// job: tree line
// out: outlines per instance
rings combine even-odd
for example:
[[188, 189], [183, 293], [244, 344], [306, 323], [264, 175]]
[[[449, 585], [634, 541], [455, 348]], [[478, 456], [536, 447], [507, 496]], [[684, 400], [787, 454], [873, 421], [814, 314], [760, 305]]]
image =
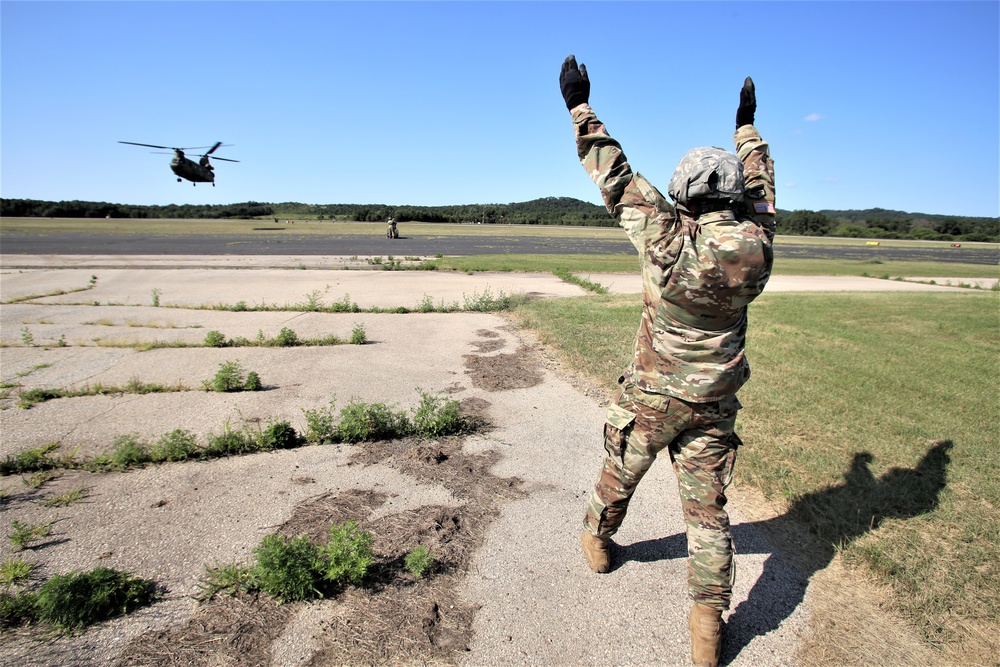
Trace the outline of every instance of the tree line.
[[[21, 199], [0, 199], [0, 215], [10, 217], [166, 219], [245, 219], [264, 218], [333, 220], [383, 222], [392, 216], [399, 222], [561, 225], [612, 227], [616, 224], [604, 207], [569, 197], [546, 197], [525, 202], [504, 204], [477, 204], [438, 206], [396, 206], [381, 204], [306, 204], [294, 202], [274, 203], [247, 202], [225, 205], [139, 205], [78, 201], [48, 201]], [[981, 241], [1000, 242], [1000, 217], [976, 217], [913, 213], [876, 208], [863, 210], [778, 210], [776, 221], [778, 234], [864, 238]]]

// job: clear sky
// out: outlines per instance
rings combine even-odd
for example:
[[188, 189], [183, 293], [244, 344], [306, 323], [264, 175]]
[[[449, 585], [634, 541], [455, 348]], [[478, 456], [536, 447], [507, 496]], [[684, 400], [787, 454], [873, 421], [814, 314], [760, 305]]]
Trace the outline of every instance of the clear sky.
[[[0, 7], [0, 192], [4, 198], [104, 201], [133, 204], [228, 204], [242, 201], [422, 205], [520, 202], [547, 196], [569, 196], [600, 204], [598, 192], [576, 159], [571, 124], [557, 85], [561, 63], [570, 52], [589, 68], [592, 105], [636, 168], [664, 192], [677, 161], [688, 149], [706, 144], [731, 148], [735, 113], [744, 76], [753, 76], [758, 94], [757, 126], [771, 145], [776, 165], [780, 209], [884, 209], [984, 217], [1000, 215], [1000, 2], [984, 2], [98, 2], [27, 2], [2, 0]], [[216, 162], [217, 186], [177, 183], [168, 166], [170, 158], [119, 140], [183, 147], [227, 143], [217, 153], [240, 163]]]

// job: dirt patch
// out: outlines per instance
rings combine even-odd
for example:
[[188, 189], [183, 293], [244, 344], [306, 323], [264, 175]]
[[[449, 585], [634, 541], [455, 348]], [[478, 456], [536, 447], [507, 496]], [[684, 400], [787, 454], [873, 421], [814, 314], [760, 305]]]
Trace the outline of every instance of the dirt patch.
[[140, 636], [129, 643], [113, 664], [116, 667], [154, 667], [170, 665], [184, 665], [195, 667], [232, 664], [261, 665], [270, 663], [272, 642], [279, 636], [292, 615], [292, 606], [283, 606], [265, 597], [237, 594], [216, 597], [202, 605], [191, 619], [178, 626]]
[[[349, 461], [353, 465], [387, 464], [423, 482], [443, 485], [461, 504], [453, 506], [433, 505], [380, 515], [390, 495], [362, 489], [318, 496], [299, 504], [277, 533], [287, 537], [305, 535], [321, 545], [327, 541], [330, 525], [352, 520], [374, 537], [373, 548], [378, 558], [363, 587], [346, 587], [337, 597], [317, 602], [279, 605], [265, 595], [219, 595], [202, 604], [194, 616], [179, 625], [142, 635], [129, 642], [115, 664], [157, 667], [175, 665], [273, 664], [282, 634], [294, 632], [295, 618], [319, 615], [312, 625], [310, 656], [305, 664], [315, 667], [330, 665], [450, 664], [470, 646], [475, 607], [462, 600], [458, 589], [471, 560], [504, 501], [523, 495], [519, 479], [493, 476], [490, 471], [500, 457], [494, 452], [471, 455], [462, 451], [462, 439], [457, 437], [434, 441], [411, 439], [360, 444]], [[405, 569], [405, 554], [418, 545], [426, 546], [436, 557], [431, 571], [419, 579]]]
[[542, 382], [542, 375], [539, 362], [531, 347], [521, 346], [515, 353], [486, 356], [476, 355], [463, 355], [467, 373], [470, 377], [474, 387], [492, 392], [514, 389], [522, 389], [534, 387]]

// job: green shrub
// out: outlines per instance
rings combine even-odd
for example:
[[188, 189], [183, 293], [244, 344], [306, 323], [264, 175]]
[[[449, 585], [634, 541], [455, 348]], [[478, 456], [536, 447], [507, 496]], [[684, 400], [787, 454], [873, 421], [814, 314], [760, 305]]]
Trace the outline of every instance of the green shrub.
[[270, 424], [267, 428], [262, 431], [260, 438], [260, 448], [264, 450], [283, 449], [295, 448], [300, 444], [301, 438], [294, 428], [286, 421], [278, 421]]
[[404, 558], [404, 564], [407, 570], [417, 578], [421, 577], [433, 566], [435, 559], [433, 555], [427, 547], [420, 545], [408, 552]]
[[176, 429], [164, 435], [152, 446], [149, 457], [152, 462], [175, 461], [182, 461], [197, 456], [199, 448], [194, 434], [184, 429]]
[[406, 414], [400, 411], [396, 411], [382, 403], [368, 404], [353, 400], [341, 411], [341, 418], [338, 427], [338, 432], [341, 441], [351, 443], [372, 440], [388, 439], [408, 434], [410, 430], [410, 425]]
[[132, 467], [140, 467], [151, 461], [148, 445], [135, 434], [117, 436], [108, 457], [110, 465], [117, 469], [122, 470]]
[[343, 524], [331, 526], [330, 539], [324, 551], [326, 559], [325, 577], [329, 582], [341, 584], [345, 582], [360, 584], [375, 560], [371, 547], [374, 537], [367, 532], [359, 530], [356, 522], [350, 521]]
[[211, 386], [214, 391], [219, 392], [226, 392], [239, 391], [243, 389], [245, 383], [244, 374], [244, 370], [238, 361], [226, 361], [220, 365], [220, 367], [212, 381]]
[[227, 343], [226, 337], [221, 332], [214, 330], [207, 332], [204, 342], [205, 345], [211, 347], [225, 347]]
[[152, 581], [141, 579], [110, 568], [98, 567], [88, 572], [57, 575], [48, 580], [38, 591], [36, 607], [39, 619], [49, 623], [60, 630], [74, 630], [111, 617], [126, 613], [154, 601], [156, 594]]
[[247, 377], [243, 387], [245, 391], [257, 391], [261, 390], [262, 386], [259, 376], [256, 372], [250, 371], [247, 375]]
[[303, 409], [306, 422], [305, 441], [322, 445], [339, 441], [339, 434], [334, 414], [335, 398], [330, 401], [329, 406], [324, 406], [315, 410]]
[[276, 345], [284, 347], [296, 346], [300, 344], [297, 334], [292, 330], [288, 328], [282, 328], [279, 332], [278, 336], [274, 339]]
[[260, 449], [255, 439], [245, 432], [231, 430], [227, 424], [219, 435], [211, 433], [207, 436], [207, 443], [203, 451], [206, 458], [239, 455], [257, 452]]
[[359, 323], [354, 326], [349, 343], [356, 345], [364, 345], [367, 341], [367, 336], [363, 324]]
[[319, 547], [303, 536], [287, 540], [281, 535], [270, 535], [265, 537], [255, 551], [257, 562], [251, 573], [251, 580], [256, 587], [282, 602], [303, 600], [322, 596], [321, 592], [317, 589], [317, 584], [322, 575], [323, 565]]
[[420, 391], [421, 397], [421, 402], [414, 412], [413, 423], [413, 431], [418, 435], [426, 437], [436, 437], [453, 434], [462, 431], [463, 423], [460, 412], [460, 405], [457, 401], [436, 396]]

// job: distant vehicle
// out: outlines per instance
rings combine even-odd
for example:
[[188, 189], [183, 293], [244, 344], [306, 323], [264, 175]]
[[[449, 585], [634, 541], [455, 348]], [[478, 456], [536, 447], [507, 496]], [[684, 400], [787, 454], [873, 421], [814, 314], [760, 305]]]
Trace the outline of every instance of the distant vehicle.
[[[194, 186], [199, 182], [210, 182], [215, 187], [215, 176], [214, 169], [210, 162], [210, 157], [219, 147], [223, 145], [221, 141], [217, 143], [201, 156], [197, 163], [186, 157], [184, 151], [189, 150], [202, 150], [207, 147], [185, 148], [170, 147], [123, 141], [119, 141], [119, 143], [174, 151], [174, 157], [170, 164], [170, 168], [177, 177], [178, 183], [187, 178]], [[211, 159], [233, 162], [240, 162], [236, 160], [214, 156]]]

